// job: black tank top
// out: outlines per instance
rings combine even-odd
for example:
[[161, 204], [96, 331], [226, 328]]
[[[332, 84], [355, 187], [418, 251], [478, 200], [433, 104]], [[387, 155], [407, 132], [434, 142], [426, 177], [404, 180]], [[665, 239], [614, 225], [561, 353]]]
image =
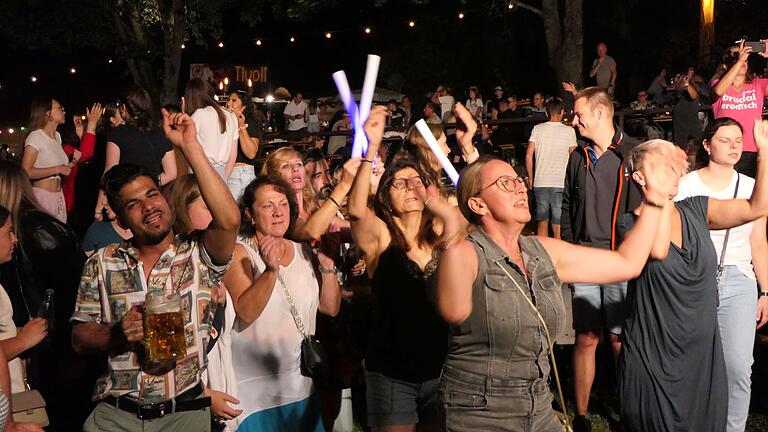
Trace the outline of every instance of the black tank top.
[[372, 282], [373, 304], [373, 312], [365, 361], [367, 370], [380, 373], [390, 378], [413, 382], [427, 381], [439, 377], [447, 350], [448, 342], [448, 327], [437, 312], [434, 300], [439, 252], [435, 250], [430, 261], [422, 272], [418, 265], [409, 258], [403, 250], [391, 245], [380, 257]]

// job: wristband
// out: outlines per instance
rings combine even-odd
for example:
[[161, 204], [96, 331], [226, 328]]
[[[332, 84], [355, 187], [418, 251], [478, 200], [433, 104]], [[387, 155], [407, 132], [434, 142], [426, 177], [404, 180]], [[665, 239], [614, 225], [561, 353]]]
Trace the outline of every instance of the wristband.
[[373, 162], [374, 161], [363, 158], [361, 161], [361, 163], [370, 163], [372, 164]]
[[339, 203], [331, 196], [329, 196], [328, 199], [340, 209], [341, 207]]
[[319, 268], [320, 272], [324, 274], [331, 274], [331, 273], [335, 274], [336, 272], [336, 271], [335, 267], [327, 268], [320, 265]]
[[760, 291], [758, 294], [759, 299], [760, 298], [764, 297], [768, 297], [768, 292], [764, 291]]

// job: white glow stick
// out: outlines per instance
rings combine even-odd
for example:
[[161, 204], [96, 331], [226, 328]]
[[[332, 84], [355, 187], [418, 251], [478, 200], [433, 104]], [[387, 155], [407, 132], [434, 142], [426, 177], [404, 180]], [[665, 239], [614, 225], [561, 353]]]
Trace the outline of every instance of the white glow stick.
[[417, 129], [425, 140], [452, 182], [456, 187], [459, 179], [459, 174], [450, 162], [446, 155], [444, 153], [425, 121], [422, 119], [415, 123]]
[[356, 115], [355, 103], [345, 72], [342, 70], [335, 72], [332, 76], [333, 80], [336, 85], [338, 91], [343, 104], [349, 115], [352, 122], [354, 123], [356, 119], [355, 115]]
[[363, 126], [370, 112], [377, 79], [380, 61], [380, 57], [376, 55], [368, 54], [367, 61], [360, 102], [358, 108], [355, 134], [352, 151], [352, 157], [361, 157], [363, 153], [367, 153], [368, 144], [366, 135], [365, 135]]

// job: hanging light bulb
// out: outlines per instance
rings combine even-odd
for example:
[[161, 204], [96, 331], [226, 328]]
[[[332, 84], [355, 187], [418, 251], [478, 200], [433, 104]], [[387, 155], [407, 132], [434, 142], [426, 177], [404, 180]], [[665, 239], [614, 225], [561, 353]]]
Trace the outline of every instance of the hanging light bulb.
[[294, 37], [290, 37], [290, 41], [291, 43], [295, 42], [295, 38]]
[[38, 80], [38, 78], [37, 77], [33, 75], [30, 79], [32, 83], [36, 83]]
[[247, 81], [247, 85], [250, 89], [253, 85], [253, 83], [251, 78], [250, 77]]
[[72, 69], [71, 67], [69, 71], [70, 73], [71, 74], [76, 74], [77, 71], [76, 68], [72, 67]]
[[371, 33], [371, 29], [370, 27], [366, 27], [365, 26], [364, 31], [366, 34], [370, 34]]
[[458, 18], [461, 19], [465, 18], [464, 17], [464, 13], [462, 12], [461, 12], [458, 14]]
[[224, 47], [224, 43], [223, 42], [219, 42], [218, 45], [219, 48], [223, 48]]
[[186, 47], [184, 43], [182, 43], [181, 48], [181, 49], [185, 49]]
[[332, 35], [330, 32], [326, 32], [325, 35], [326, 38], [329, 39], [333, 36]]
[[262, 44], [262, 42], [259, 38], [256, 42], [257, 47], [258, 46], [261, 46]]
[[228, 77], [225, 77], [223, 81], [224, 85], [227, 86], [229, 85], [229, 81]]
[[222, 82], [220, 82], [219, 85], [219, 90], [223, 91], [224, 87], [224, 83]]

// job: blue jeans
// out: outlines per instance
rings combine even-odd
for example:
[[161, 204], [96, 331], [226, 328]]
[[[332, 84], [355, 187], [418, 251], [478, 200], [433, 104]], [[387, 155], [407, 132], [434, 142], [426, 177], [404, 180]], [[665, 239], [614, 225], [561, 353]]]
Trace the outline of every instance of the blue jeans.
[[230, 176], [227, 180], [227, 185], [236, 201], [239, 201], [245, 188], [255, 179], [255, 171], [253, 166], [249, 165], [244, 165], [240, 166], [235, 166]]
[[576, 331], [581, 333], [591, 331], [597, 332], [605, 328], [613, 334], [620, 335], [622, 331], [622, 327], [627, 316], [628, 312], [626, 301], [627, 291], [627, 282], [619, 282], [621, 283], [596, 285], [592, 284], [573, 284], [573, 297], [572, 301], [573, 313], [573, 326]]
[[756, 329], [757, 285], [755, 281], [743, 275], [736, 266], [725, 266], [718, 288], [719, 295], [718, 320], [726, 367], [728, 386], [728, 409], [727, 432], [743, 432], [745, 429], [750, 401], [751, 385], [751, 369], [753, 362], [753, 349]]
[[540, 221], [550, 220], [553, 225], [560, 225], [563, 193], [564, 188], [548, 187], [534, 187], [533, 191], [535, 199], [535, 210], [534, 214], [535, 220]]

